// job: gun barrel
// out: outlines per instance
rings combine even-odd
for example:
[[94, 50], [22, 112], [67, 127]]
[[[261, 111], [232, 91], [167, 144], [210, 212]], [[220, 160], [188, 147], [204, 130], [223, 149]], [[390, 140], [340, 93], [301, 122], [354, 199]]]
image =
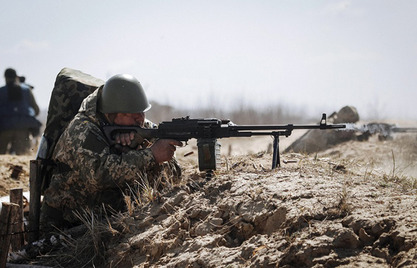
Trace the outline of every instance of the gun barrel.
[[368, 132], [372, 134], [379, 133], [387, 134], [387, 135], [391, 133], [402, 133], [413, 132], [417, 132], [417, 127], [397, 127], [393, 125], [385, 123], [372, 123], [360, 125], [358, 125], [351, 123], [347, 123], [346, 126], [345, 130], [348, 131]]
[[406, 133], [407, 132], [417, 132], [417, 128], [413, 127], [393, 127], [392, 130], [394, 132]]
[[232, 126], [231, 129], [239, 131], [254, 131], [275, 130], [285, 130], [304, 129], [333, 129], [346, 128], [346, 125], [342, 124], [338, 124], [312, 125], [299, 125], [290, 124], [286, 125], [240, 125]]

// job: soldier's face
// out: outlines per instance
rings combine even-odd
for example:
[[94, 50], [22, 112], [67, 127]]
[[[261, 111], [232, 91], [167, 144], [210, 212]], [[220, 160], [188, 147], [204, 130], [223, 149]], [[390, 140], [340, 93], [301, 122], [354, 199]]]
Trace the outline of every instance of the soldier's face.
[[143, 113], [118, 113], [115, 118], [114, 121], [115, 124], [122, 125], [132, 126], [132, 125], [136, 126], [140, 126], [143, 127], [145, 118], [145, 113], [141, 112]]

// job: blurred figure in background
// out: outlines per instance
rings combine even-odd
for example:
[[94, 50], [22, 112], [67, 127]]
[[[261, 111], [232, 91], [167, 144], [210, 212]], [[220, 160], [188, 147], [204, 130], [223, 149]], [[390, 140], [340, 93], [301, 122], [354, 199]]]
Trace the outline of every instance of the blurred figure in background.
[[40, 130], [41, 124], [35, 117], [39, 114], [39, 108], [31, 91], [31, 90], [27, 85], [19, 83], [19, 77], [14, 69], [10, 68], [6, 69], [4, 74], [6, 85], [0, 88], [0, 154], [7, 154], [5, 153], [20, 155], [29, 153], [31, 146], [31, 137], [34, 137], [38, 135]]

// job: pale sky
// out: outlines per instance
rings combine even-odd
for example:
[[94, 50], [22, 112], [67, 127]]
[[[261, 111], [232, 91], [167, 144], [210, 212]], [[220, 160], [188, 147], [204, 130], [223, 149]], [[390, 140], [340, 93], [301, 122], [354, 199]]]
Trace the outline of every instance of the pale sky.
[[285, 105], [315, 113], [335, 111], [346, 105], [354, 105], [362, 117], [374, 117], [377, 113], [379, 118], [417, 119], [416, 105], [417, 91], [417, 0], [344, 0], [340, 1], [316, 0], [259, 0], [161, 1], [122, 0], [116, 1], [95, 0], [75, 1], [43, 0], [20, 0], [16, 1], [2, 1], [0, 13], [1, 22], [0, 61], [0, 72], [11, 66], [21, 75], [26, 76], [27, 82], [35, 86], [34, 92], [39, 105], [46, 110], [57, 73], [64, 67], [77, 69], [104, 80], [115, 74], [128, 73], [138, 77], [151, 100], [177, 107], [193, 108], [217, 105], [223, 108], [231, 107], [244, 103], [260, 106]]

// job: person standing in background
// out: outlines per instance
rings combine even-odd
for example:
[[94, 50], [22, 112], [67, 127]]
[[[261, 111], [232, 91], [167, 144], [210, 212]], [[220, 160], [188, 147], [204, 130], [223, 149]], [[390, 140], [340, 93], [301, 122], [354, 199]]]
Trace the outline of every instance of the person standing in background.
[[6, 69], [4, 74], [6, 85], [0, 88], [0, 154], [13, 153], [20, 155], [29, 153], [31, 146], [31, 137], [39, 135], [41, 124], [35, 117], [39, 114], [39, 108], [32, 93], [30, 88], [24, 84], [20, 84], [18, 78], [16, 71], [13, 69], [9, 68]]

